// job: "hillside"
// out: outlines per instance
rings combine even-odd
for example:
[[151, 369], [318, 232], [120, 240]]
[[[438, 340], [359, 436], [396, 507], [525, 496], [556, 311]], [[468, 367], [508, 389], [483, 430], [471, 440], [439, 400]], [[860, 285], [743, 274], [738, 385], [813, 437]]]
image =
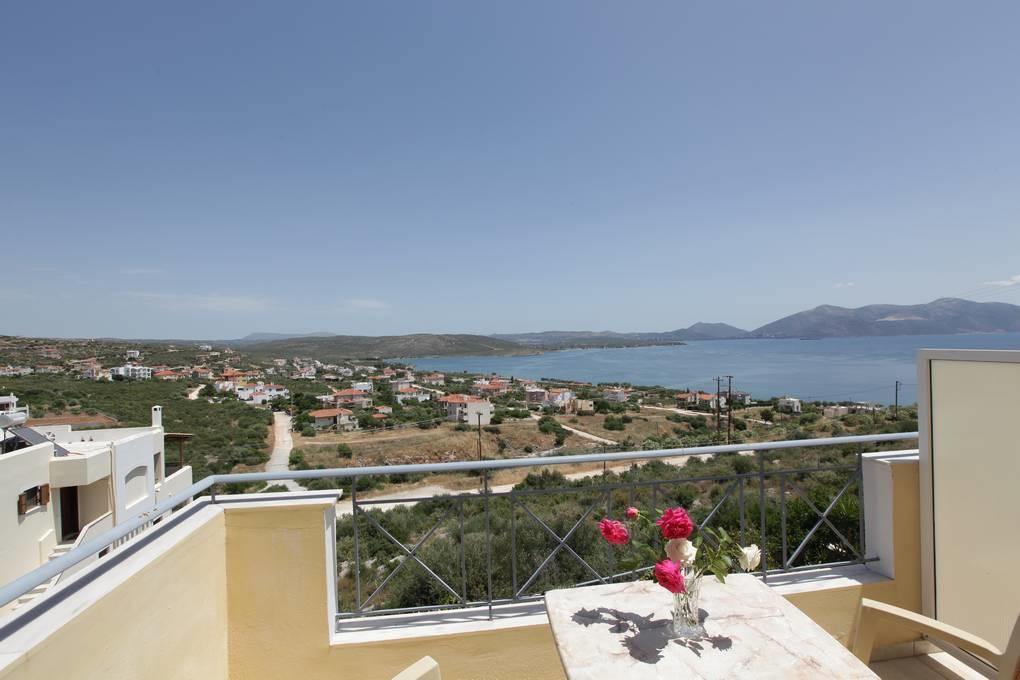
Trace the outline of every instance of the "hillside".
[[547, 349], [563, 348], [612, 347], [628, 347], [673, 344], [680, 344], [686, 341], [737, 338], [746, 337], [747, 331], [722, 323], [710, 323], [698, 322], [687, 328], [664, 332], [630, 333], [621, 333], [610, 331], [553, 331], [512, 334], [497, 334], [492, 337], [532, 347]]
[[828, 305], [824, 305], [779, 319], [752, 331], [751, 336], [761, 338], [875, 336], [972, 333], [977, 332], [1020, 332], [1020, 306], [996, 302], [976, 302], [953, 298], [942, 298], [926, 304], [912, 305], [870, 305], [854, 309]]
[[308, 356], [324, 361], [338, 361], [355, 358], [388, 358], [434, 356], [519, 354], [528, 353], [529, 349], [513, 342], [485, 336], [462, 334], [414, 334], [397, 336], [352, 336], [342, 335], [323, 337], [302, 337], [253, 343], [245, 347], [245, 352], [254, 356], [288, 357], [293, 356]]

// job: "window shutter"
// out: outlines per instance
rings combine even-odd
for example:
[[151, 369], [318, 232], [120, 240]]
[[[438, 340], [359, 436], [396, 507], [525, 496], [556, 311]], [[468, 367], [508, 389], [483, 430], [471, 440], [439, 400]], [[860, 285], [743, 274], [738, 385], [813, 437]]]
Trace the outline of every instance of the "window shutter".
[[40, 487], [40, 504], [44, 506], [48, 505], [50, 502], [50, 484], [45, 484]]
[[18, 496], [18, 511], [19, 515], [24, 515], [27, 511], [27, 494], [23, 493]]

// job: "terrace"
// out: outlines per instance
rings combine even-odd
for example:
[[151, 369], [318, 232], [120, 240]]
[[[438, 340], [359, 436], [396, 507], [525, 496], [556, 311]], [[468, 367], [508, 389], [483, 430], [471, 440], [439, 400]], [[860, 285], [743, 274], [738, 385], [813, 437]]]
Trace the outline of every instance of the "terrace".
[[[19, 678], [74, 668], [76, 677], [341, 678], [390, 678], [426, 655], [435, 658], [445, 678], [564, 678], [541, 596], [547, 589], [622, 582], [642, 575], [618, 569], [607, 546], [593, 540], [596, 514], [619, 515], [626, 506], [689, 502], [700, 526], [726, 527], [743, 542], [757, 542], [765, 551], [756, 576], [848, 647], [861, 627], [858, 614], [862, 597], [915, 612], [930, 612], [931, 589], [939, 587], [940, 615], [951, 613], [954, 595], [931, 578], [928, 503], [938, 509], [940, 486], [932, 485], [926, 455], [951, 448], [950, 410], [940, 424], [912, 433], [541, 458], [210, 476], [159, 504], [151, 513], [113, 529], [0, 589], [4, 604], [114, 545], [118, 547], [0, 622], [0, 678]], [[953, 648], [951, 656], [909, 628], [883, 624], [875, 629], [871, 668], [881, 677], [956, 677], [988, 672], [987, 665]], [[477, 475], [478, 487], [455, 495], [372, 499], [359, 492], [359, 479], [435, 473]], [[999, 578], [998, 604], [991, 604], [980, 587], [972, 587], [969, 601], [980, 615], [960, 622], [1004, 649], [1008, 631], [1001, 623], [1017, 610], [1017, 590]], [[225, 484], [311, 478], [339, 479], [350, 494], [333, 491], [231, 495], [222, 493]], [[940, 406], [952, 406], [963, 381], [988, 378], [982, 369], [959, 375], [939, 369]], [[1015, 453], [1005, 434], [985, 430], [979, 448]], [[495, 475], [517, 469], [543, 472], [515, 485], [492, 484]], [[590, 476], [567, 483], [553, 471], [578, 464], [596, 467]], [[705, 474], [704, 457], [729, 463], [732, 472]], [[967, 424], [988, 415], [959, 412]], [[978, 558], [970, 563], [990, 578], [989, 569]], [[1015, 483], [1014, 467], [1006, 467], [1007, 483]]]

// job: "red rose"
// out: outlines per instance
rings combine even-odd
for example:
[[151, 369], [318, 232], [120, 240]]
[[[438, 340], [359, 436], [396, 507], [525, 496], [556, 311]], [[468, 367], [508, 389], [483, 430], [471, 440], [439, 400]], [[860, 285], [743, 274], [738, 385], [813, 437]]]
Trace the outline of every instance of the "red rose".
[[682, 508], [678, 507], [676, 508], [667, 508], [655, 523], [660, 527], [663, 538], [669, 539], [686, 539], [694, 532], [694, 524], [687, 512]]
[[659, 585], [674, 594], [685, 592], [685, 581], [680, 566], [670, 558], [657, 563], [654, 568], [654, 575]]
[[623, 523], [618, 521], [606, 518], [600, 521], [599, 527], [603, 536], [608, 543], [618, 545], [623, 545], [628, 543], [630, 539], [629, 531]]

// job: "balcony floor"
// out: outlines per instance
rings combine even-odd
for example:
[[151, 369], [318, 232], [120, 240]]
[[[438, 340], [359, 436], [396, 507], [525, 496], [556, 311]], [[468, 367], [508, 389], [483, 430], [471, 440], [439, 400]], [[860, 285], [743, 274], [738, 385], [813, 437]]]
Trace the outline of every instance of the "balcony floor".
[[946, 652], [937, 652], [931, 654], [888, 660], [870, 664], [870, 668], [883, 680], [986, 680], [986, 676], [980, 674]]

